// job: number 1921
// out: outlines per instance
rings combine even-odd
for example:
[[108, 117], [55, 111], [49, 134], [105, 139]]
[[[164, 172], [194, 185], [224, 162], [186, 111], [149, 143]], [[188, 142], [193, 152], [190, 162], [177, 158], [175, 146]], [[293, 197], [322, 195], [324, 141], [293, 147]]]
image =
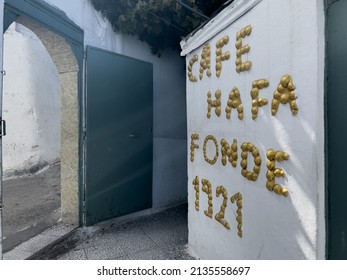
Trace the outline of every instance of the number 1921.
[[[218, 186], [216, 189], [216, 197], [223, 196], [222, 204], [218, 213], [215, 214], [214, 218], [226, 228], [229, 230], [230, 226], [229, 222], [224, 219], [228, 200], [228, 192], [224, 186]], [[238, 235], [241, 239], [243, 234], [242, 227], [242, 194], [239, 192], [230, 197], [230, 202], [237, 205], [236, 216]], [[202, 179], [201, 182], [202, 186], [201, 188], [202, 192], [206, 193], [208, 199], [208, 203], [207, 210], [204, 211], [205, 215], [210, 218], [213, 218], [213, 192], [211, 183], [206, 179]], [[194, 187], [195, 193], [195, 208], [198, 212], [200, 209], [200, 183], [199, 178], [200, 177], [196, 176], [192, 183]]]

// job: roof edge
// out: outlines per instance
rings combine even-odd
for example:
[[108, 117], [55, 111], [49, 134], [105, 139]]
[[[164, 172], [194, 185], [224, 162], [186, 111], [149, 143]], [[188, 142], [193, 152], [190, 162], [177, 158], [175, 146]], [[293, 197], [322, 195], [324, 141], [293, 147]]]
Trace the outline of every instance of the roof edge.
[[217, 15], [209, 20], [200, 27], [194, 31], [186, 37], [180, 42], [181, 50], [181, 56], [184, 56], [200, 46], [206, 42], [228, 26], [234, 22], [258, 4], [261, 0], [234, 0], [230, 5], [225, 8]]

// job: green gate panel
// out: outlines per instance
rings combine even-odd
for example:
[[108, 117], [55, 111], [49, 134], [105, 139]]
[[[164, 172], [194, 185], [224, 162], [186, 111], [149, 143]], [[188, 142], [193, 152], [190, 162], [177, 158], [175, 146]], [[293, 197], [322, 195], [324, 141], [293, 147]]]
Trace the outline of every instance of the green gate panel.
[[153, 112], [153, 69], [152, 64], [92, 47], [87, 47], [86, 78], [87, 94], [86, 98], [87, 132], [86, 172], [86, 224], [90, 225], [97, 222], [131, 213], [152, 207], [152, 182], [153, 138], [152, 134]]
[[327, 10], [327, 59], [328, 63], [327, 68], [327, 127], [327, 151], [328, 161], [327, 170], [328, 215], [328, 223], [327, 232], [328, 240], [327, 257], [330, 259], [347, 259], [347, 179], [346, 181], [347, 168], [347, 83], [347, 1], [337, 1], [329, 6]]

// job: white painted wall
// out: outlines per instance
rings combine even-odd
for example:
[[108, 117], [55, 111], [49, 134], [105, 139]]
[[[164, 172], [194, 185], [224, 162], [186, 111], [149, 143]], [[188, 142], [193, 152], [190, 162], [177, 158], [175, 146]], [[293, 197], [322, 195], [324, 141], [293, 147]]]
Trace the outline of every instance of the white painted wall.
[[[200, 58], [203, 44], [207, 42], [211, 45], [212, 76], [208, 79], [205, 72], [203, 80], [196, 82], [187, 82], [188, 140], [194, 132], [200, 135], [200, 140], [195, 141], [200, 147], [196, 149], [194, 162], [188, 161], [189, 243], [191, 250], [202, 259], [315, 259], [324, 258], [325, 239], [324, 222], [324, 108], [323, 100], [324, 88], [324, 15], [322, 1], [311, 0], [307, 1], [293, 0], [236, 0], [207, 25], [182, 43], [183, 50], [187, 63], [195, 54], [199, 55], [199, 62], [193, 66], [194, 75], [199, 76]], [[208, 134], [216, 137], [220, 148], [220, 142], [223, 137], [230, 142], [236, 138], [238, 142], [238, 161], [236, 169], [229, 163], [224, 167], [221, 162], [221, 150], [217, 163], [212, 166], [204, 160], [203, 149], [203, 141]], [[288, 188], [290, 196], [284, 197], [266, 190], [266, 150], [271, 148], [287, 152], [290, 158], [276, 165], [285, 171], [285, 178], [276, 178], [276, 182]], [[291, 74], [295, 85], [299, 112], [297, 116], [293, 116], [288, 105], [280, 105], [278, 113], [275, 117], [271, 115], [271, 104], [272, 98], [281, 78], [285, 74]], [[243, 142], [252, 142], [259, 149], [262, 159], [261, 170], [257, 182], [249, 181], [241, 175], [240, 158], [240, 147]], [[236, 51], [235, 44], [236, 32], [250, 24], [253, 28], [252, 33], [242, 41], [251, 45], [251, 51], [242, 58], [253, 62], [250, 71], [238, 73], [235, 70]], [[270, 82], [270, 86], [260, 91], [260, 96], [269, 100], [269, 104], [260, 108], [258, 118], [252, 121], [250, 92], [253, 80], [266, 79]], [[244, 109], [244, 120], [237, 119], [237, 111], [233, 109], [230, 121], [225, 116], [225, 108], [230, 91], [236, 86], [240, 91]], [[215, 73], [215, 46], [217, 41], [227, 35], [231, 39], [222, 51], [230, 51], [231, 59], [223, 62], [222, 75], [218, 79]], [[230, 231], [214, 219], [214, 215], [219, 211], [223, 198], [216, 198], [216, 189], [220, 184], [226, 187], [229, 196], [225, 216], [231, 227]], [[211, 119], [207, 118], [207, 92], [211, 91], [213, 95], [219, 88], [222, 92], [222, 114], [218, 118], [212, 109]], [[236, 206], [230, 202], [230, 197], [237, 192], [242, 193], [243, 199], [243, 238], [237, 236]], [[204, 213], [208, 206], [207, 195], [201, 191], [201, 182], [203, 178], [211, 181], [213, 193], [213, 218], [208, 218]], [[197, 175], [200, 179], [200, 211], [195, 211], [195, 192], [192, 182]], [[213, 158], [215, 150], [213, 145], [207, 145], [207, 154]], [[249, 169], [253, 169], [253, 159], [249, 155], [248, 160]], [[258, 4], [249, 11], [244, 8], [253, 4]], [[190, 152], [190, 143], [188, 143], [188, 155]]]
[[7, 136], [3, 138], [3, 162], [5, 179], [16, 176], [35, 172], [47, 165], [60, 160], [60, 85], [58, 72], [50, 56], [38, 37], [30, 30], [19, 24], [13, 23], [4, 34], [4, 68], [7, 74], [4, 78], [3, 101], [3, 117], [7, 123]]

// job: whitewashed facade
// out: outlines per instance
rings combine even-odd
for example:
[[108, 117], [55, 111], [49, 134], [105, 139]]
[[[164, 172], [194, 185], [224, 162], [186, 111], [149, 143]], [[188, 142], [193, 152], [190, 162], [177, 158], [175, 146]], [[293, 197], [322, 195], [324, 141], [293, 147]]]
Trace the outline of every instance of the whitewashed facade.
[[188, 163], [189, 244], [192, 252], [203, 259], [325, 259], [324, 156], [324, 14], [323, 1], [236, 0], [198, 30], [181, 42], [182, 55], [186, 56], [187, 73]]

